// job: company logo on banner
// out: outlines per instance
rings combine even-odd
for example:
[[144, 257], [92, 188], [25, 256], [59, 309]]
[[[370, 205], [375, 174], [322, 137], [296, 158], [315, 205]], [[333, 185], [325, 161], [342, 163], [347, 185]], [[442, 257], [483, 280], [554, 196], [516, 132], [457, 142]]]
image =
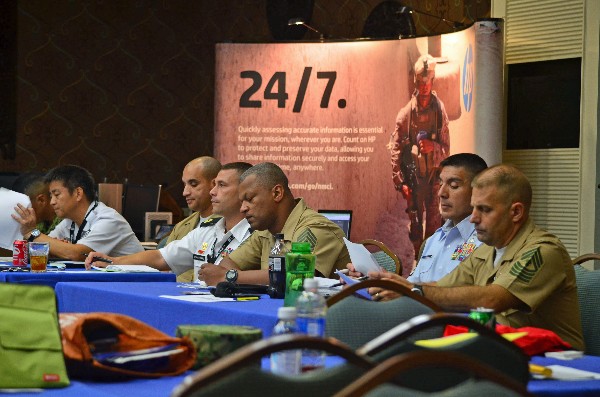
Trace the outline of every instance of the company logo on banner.
[[[436, 194], [439, 162], [452, 153], [473, 151], [474, 118], [472, 114], [461, 111], [461, 93], [467, 112], [472, 108], [474, 31], [471, 28], [444, 36], [399, 40], [316, 43], [238, 44], [218, 44], [216, 50], [215, 155], [221, 162], [244, 161], [251, 163], [274, 162], [287, 174], [294, 197], [303, 197], [312, 209], [353, 210], [352, 241], [370, 238], [382, 241], [398, 254], [409, 273], [413, 261], [417, 242], [441, 225]], [[436, 53], [428, 54], [428, 48], [432, 48]]]
[[467, 49], [466, 53], [464, 57], [463, 69], [462, 84], [463, 102], [465, 110], [468, 112], [470, 111], [473, 99], [474, 73], [473, 50], [470, 44]]

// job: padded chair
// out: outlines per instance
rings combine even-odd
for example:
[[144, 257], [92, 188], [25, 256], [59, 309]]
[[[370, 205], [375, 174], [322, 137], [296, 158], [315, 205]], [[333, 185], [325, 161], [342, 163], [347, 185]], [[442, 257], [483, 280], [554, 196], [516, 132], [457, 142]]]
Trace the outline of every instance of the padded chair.
[[[400, 284], [389, 280], [366, 280], [348, 287], [327, 300], [328, 310], [326, 316], [326, 335], [338, 339], [352, 348], [358, 348], [374, 338], [402, 323], [420, 314], [429, 314], [442, 310], [427, 299], [417, 294]], [[359, 296], [354, 295], [357, 291], [370, 287], [379, 287], [395, 291], [403, 296], [389, 301], [381, 302], [372, 301]], [[425, 334], [419, 337], [438, 337], [442, 335], [441, 330], [430, 330]]]
[[[395, 356], [379, 364], [373, 369], [369, 371], [340, 391], [333, 397], [353, 397], [366, 396], [373, 397], [396, 396], [470, 396], [475, 397], [486, 396], [532, 396], [527, 390], [525, 386], [498, 372], [493, 368], [477, 360], [459, 353], [451, 352], [416, 351]], [[412, 375], [415, 370], [422, 374], [432, 374], [442, 369], [446, 375], [458, 374], [461, 378], [467, 376], [467, 380], [455, 386], [433, 393], [425, 393], [391, 384], [390, 381]], [[435, 383], [435, 378], [429, 378]]]
[[[399, 325], [362, 346], [356, 350], [358, 354], [367, 357], [373, 357], [377, 362], [381, 362], [395, 355], [412, 351], [427, 350], [438, 352], [450, 351], [460, 353], [482, 362], [488, 365], [521, 385], [526, 385], [529, 379], [529, 358], [514, 344], [490, 329], [462, 314], [435, 313], [428, 315], [421, 315]], [[428, 392], [435, 392], [457, 385], [461, 382], [465, 381], [468, 377], [447, 373], [443, 370], [432, 369], [424, 373], [417, 370], [397, 381], [401, 386]], [[472, 333], [446, 338], [445, 344], [435, 345], [412, 341], [411, 337], [422, 334], [426, 330], [443, 328], [447, 325], [464, 326], [469, 328]]]
[[385, 244], [379, 241], [372, 239], [366, 239], [358, 242], [358, 244], [361, 244], [367, 248], [373, 255], [378, 264], [387, 271], [402, 275], [402, 265], [401, 261], [396, 254], [391, 251]]
[[[234, 396], [238, 395], [262, 397], [266, 395], [297, 396], [330, 396], [341, 389], [375, 365], [370, 360], [359, 356], [338, 340], [297, 335], [278, 335], [249, 344], [189, 376], [173, 391], [172, 397]], [[274, 352], [293, 349], [304, 349], [306, 348], [320, 350], [344, 358], [347, 362], [334, 367], [312, 371], [296, 376], [281, 376], [261, 369], [260, 362], [262, 358]]]
[[600, 271], [591, 271], [580, 265], [589, 260], [600, 260], [600, 254], [593, 253], [583, 255], [573, 260], [576, 278], [578, 299], [579, 300], [581, 321], [586, 354], [600, 356], [600, 338], [597, 336], [600, 335], [600, 306], [597, 305], [600, 300]]

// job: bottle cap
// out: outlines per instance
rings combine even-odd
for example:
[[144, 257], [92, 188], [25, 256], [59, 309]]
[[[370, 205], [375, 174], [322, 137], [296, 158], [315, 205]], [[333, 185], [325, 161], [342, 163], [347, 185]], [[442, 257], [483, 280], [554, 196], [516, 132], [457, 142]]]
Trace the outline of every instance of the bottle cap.
[[311, 252], [311, 247], [310, 243], [306, 242], [293, 242], [292, 245], [292, 251], [296, 252], [309, 253]]
[[294, 307], [280, 307], [278, 310], [278, 318], [282, 320], [291, 320], [296, 318], [297, 316], [296, 308]]
[[315, 289], [319, 288], [318, 287], [318, 282], [316, 279], [312, 278], [307, 278], [305, 279], [304, 280], [304, 290]]

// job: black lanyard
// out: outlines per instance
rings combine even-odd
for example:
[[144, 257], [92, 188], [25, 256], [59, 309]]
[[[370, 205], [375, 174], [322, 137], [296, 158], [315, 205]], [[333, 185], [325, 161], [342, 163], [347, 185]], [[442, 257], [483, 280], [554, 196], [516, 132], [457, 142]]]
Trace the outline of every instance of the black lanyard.
[[93, 207], [87, 212], [83, 220], [81, 225], [78, 230], [76, 237], [74, 232], [75, 230], [75, 223], [73, 220], [70, 229], [70, 235], [69, 240], [72, 244], [76, 244], [79, 240], [81, 237], [84, 228], [87, 222], [87, 218], [94, 209], [98, 206], [98, 202], [96, 200], [95, 203]]
[[216, 260], [228, 246], [233, 240], [235, 237], [232, 233], [229, 238], [222, 244], [218, 252], [215, 255], [216, 242], [217, 244], [217, 239], [214, 241], [212, 249], [213, 255], [208, 255], [208, 263], [212, 263], [214, 264]]

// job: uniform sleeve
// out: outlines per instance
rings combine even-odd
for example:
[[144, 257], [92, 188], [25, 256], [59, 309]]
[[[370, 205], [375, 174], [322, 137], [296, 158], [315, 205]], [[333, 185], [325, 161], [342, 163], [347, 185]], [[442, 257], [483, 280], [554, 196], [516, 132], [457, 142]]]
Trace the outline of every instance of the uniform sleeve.
[[178, 275], [192, 268], [193, 268], [193, 254], [195, 251], [195, 243], [200, 244], [204, 239], [207, 233], [200, 228], [196, 228], [179, 240], [176, 240], [162, 248], [159, 251], [173, 272]]
[[325, 277], [331, 277], [334, 270], [346, 268], [346, 264], [350, 262], [350, 258], [348, 252], [341, 235], [336, 234], [335, 229], [327, 225], [322, 225], [314, 224], [300, 229], [296, 239], [299, 242], [309, 242], [313, 248], [313, 253], [316, 257], [316, 269]]
[[500, 270], [494, 283], [503, 287], [523, 302], [533, 311], [561, 285], [566, 277], [563, 267], [567, 264], [570, 266], [570, 259], [555, 245], [548, 243], [541, 243], [534, 246], [530, 245], [517, 254], [514, 261], [503, 266], [504, 268]]
[[450, 152], [450, 145], [449, 126], [449, 121], [445, 107], [442, 101], [438, 99], [438, 104], [441, 115], [442, 126], [439, 130], [439, 136], [437, 141], [434, 141], [434, 165], [439, 166], [440, 162], [448, 156]]
[[259, 232], [255, 232], [228, 256], [241, 270], [261, 270], [262, 243], [263, 237], [262, 239]]
[[397, 116], [395, 129], [390, 138], [388, 146], [391, 154], [392, 176], [393, 182], [395, 186], [400, 185], [405, 179], [402, 174], [401, 165], [401, 155], [404, 148], [409, 142], [408, 117], [411, 107], [411, 101], [405, 107], [401, 109]]
[[96, 220], [90, 230], [89, 234], [79, 240], [78, 243], [86, 246], [96, 251], [105, 253], [110, 256], [112, 252], [120, 243], [121, 245], [123, 239], [117, 238], [125, 232], [121, 226], [112, 219], [106, 218]]

